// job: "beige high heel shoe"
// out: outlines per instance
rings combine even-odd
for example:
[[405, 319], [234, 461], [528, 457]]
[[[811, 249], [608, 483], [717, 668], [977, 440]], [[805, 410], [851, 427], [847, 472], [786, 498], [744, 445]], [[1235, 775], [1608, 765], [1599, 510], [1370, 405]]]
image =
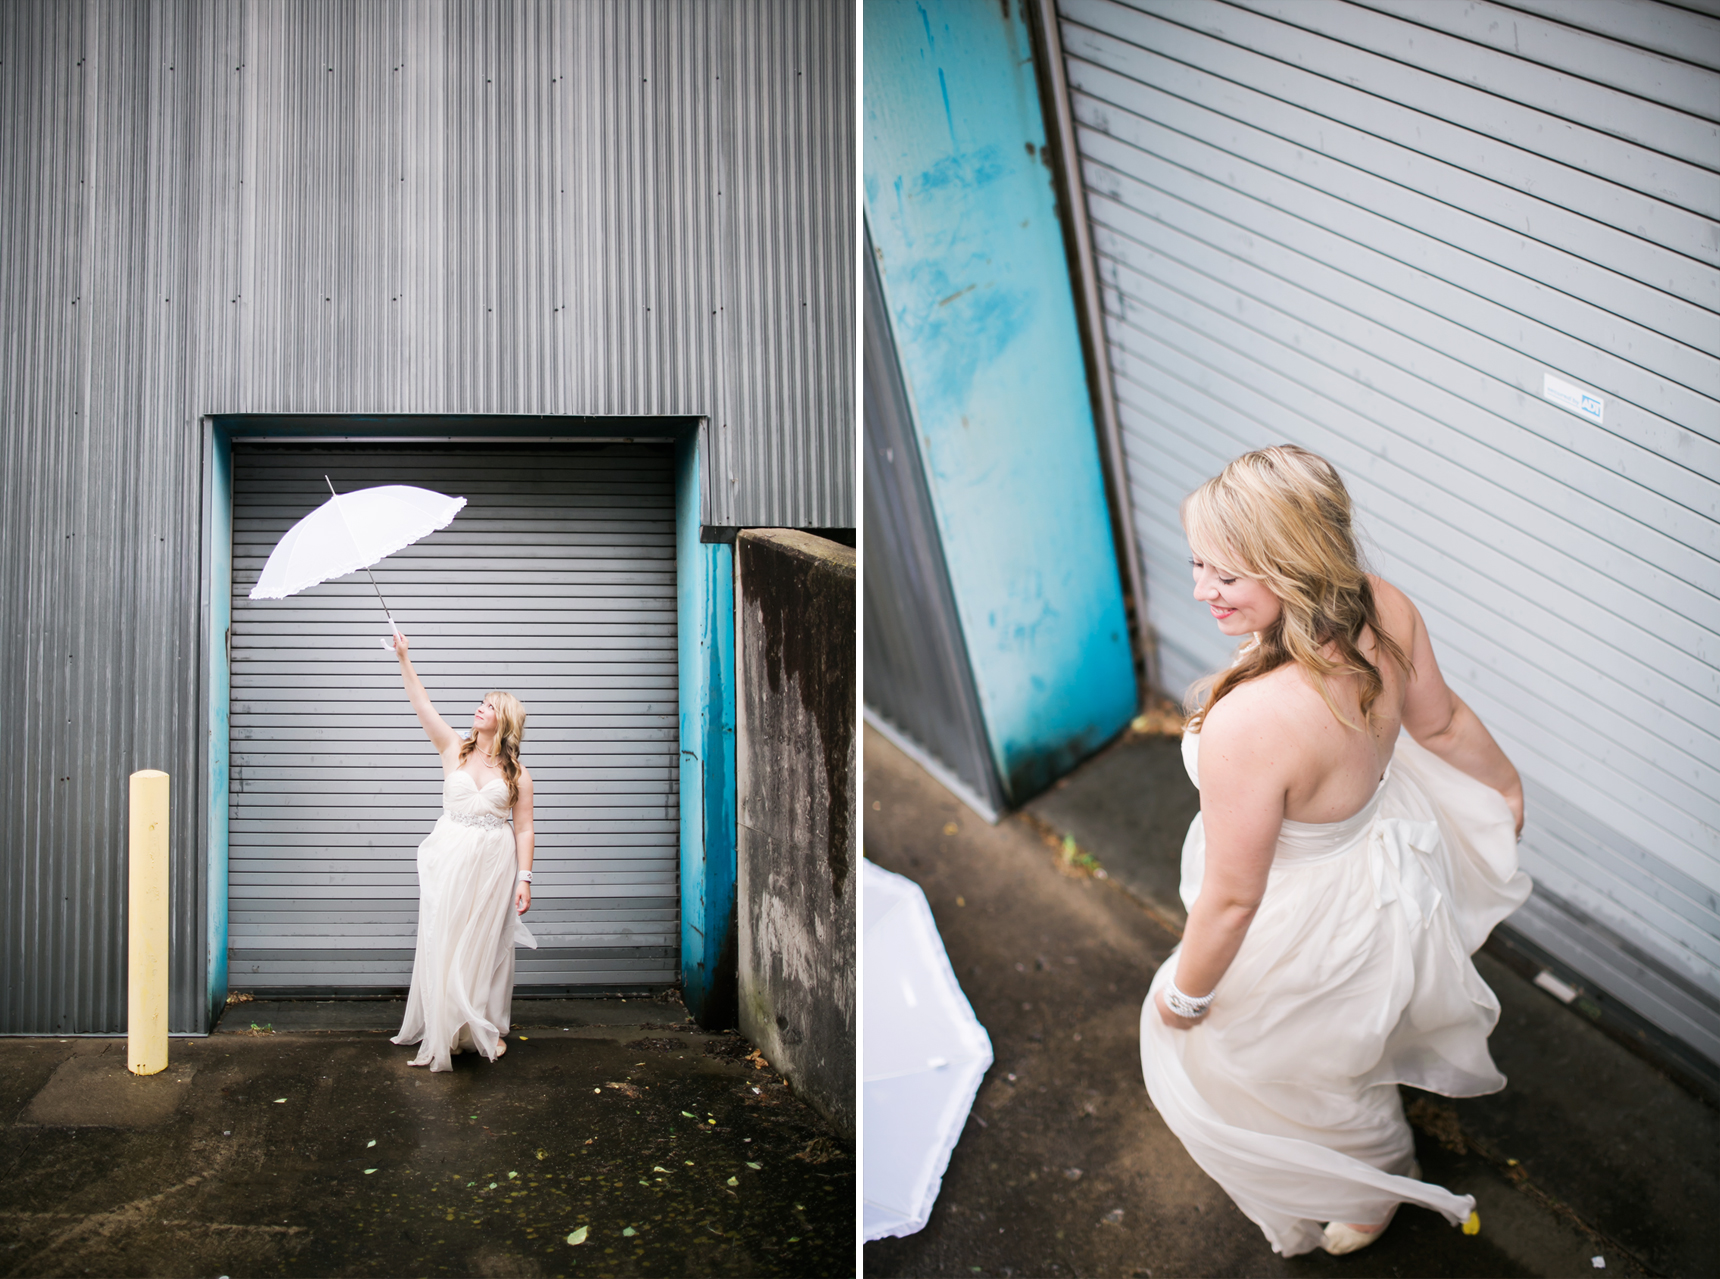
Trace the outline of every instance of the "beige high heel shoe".
[[[1359, 1229], [1349, 1224], [1333, 1221], [1325, 1225], [1322, 1249], [1332, 1255], [1343, 1255], [1357, 1251], [1376, 1241], [1390, 1224], [1399, 1205], [1394, 1205], [1381, 1225], [1371, 1230]], [[1413, 1180], [1421, 1180], [1420, 1163], [1414, 1162], [1408, 1175]]]

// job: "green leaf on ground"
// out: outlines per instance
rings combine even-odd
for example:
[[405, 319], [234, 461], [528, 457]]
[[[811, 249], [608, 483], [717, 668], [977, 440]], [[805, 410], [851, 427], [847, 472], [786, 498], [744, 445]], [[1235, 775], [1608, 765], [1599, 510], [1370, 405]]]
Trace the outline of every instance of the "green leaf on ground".
[[638, 1232], [632, 1227], [630, 1226], [623, 1229], [622, 1232], [623, 1237], [634, 1237]]
[[567, 1237], [567, 1243], [571, 1246], [577, 1246], [582, 1244], [586, 1241], [588, 1234], [588, 1226], [581, 1226], [570, 1233]]

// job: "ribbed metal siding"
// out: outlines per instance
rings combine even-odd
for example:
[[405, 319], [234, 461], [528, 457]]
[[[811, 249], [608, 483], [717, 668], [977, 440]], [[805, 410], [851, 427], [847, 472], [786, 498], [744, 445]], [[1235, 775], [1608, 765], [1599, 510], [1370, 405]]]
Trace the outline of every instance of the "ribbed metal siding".
[[668, 447], [615, 445], [557, 451], [249, 448], [235, 450], [229, 897], [231, 986], [238, 990], [405, 987], [410, 976], [417, 914], [416, 850], [441, 811], [441, 767], [403, 693], [397, 664], [375, 641], [388, 629], [368, 580], [348, 577], [279, 602], [246, 599], [278, 537], [326, 498], [325, 473], [342, 493], [380, 483], [416, 484], [469, 499], [455, 523], [385, 561], [374, 571], [440, 714], [463, 734], [483, 693], [500, 686], [520, 697], [529, 715], [522, 759], [534, 779], [535, 879], [529, 922], [540, 948], [517, 952], [520, 986], [636, 986], [674, 982], [678, 973], [676, 632], [673, 479]]
[[867, 711], [943, 767], [968, 793], [962, 797], [993, 818], [1007, 806], [994, 766], [929, 494], [887, 310], [868, 238], [864, 323], [865, 453], [864, 694]]
[[855, 442], [855, 47], [856, 5], [796, 0], [735, 0], [726, 37], [724, 177], [717, 204], [724, 219], [724, 414], [714, 428], [710, 524], [787, 527], [853, 527], [855, 507]]
[[[1720, 335], [1720, 127], [1720, 22], [1672, 6], [1491, 4], [1062, 0], [1062, 30], [1101, 275], [1134, 504], [1166, 684], [1174, 691], [1226, 658], [1228, 645], [1189, 601], [1177, 501], [1238, 451], [1287, 438], [1325, 452], [1347, 475], [1382, 570], [1422, 606], [1447, 674], [1524, 771], [1531, 818], [1521, 855], [1539, 890], [1513, 926], [1709, 1058], [1720, 1060]], [[1541, 398], [1547, 372], [1605, 397], [1602, 426]]]
[[[852, 228], [797, 221], [852, 186], [852, 3], [725, 5], [696, 2], [257, 4], [175, 0], [148, 6], [20, 0], [0, 6], [0, 412], [0, 633], [7, 637], [18, 704], [34, 716], [36, 740], [11, 740], [4, 756], [0, 1030], [114, 1030], [123, 1025], [125, 773], [160, 766], [174, 775], [173, 1028], [199, 1028], [204, 981], [199, 714], [199, 418], [206, 413], [482, 412], [692, 414], [727, 423], [730, 480], [711, 485], [706, 522], [852, 526], [852, 396], [831, 390], [852, 374], [852, 269], [845, 264], [822, 289], [791, 289], [804, 320], [756, 319], [732, 345], [722, 334], [725, 254], [769, 256], [796, 242], [796, 263], [851, 262]], [[732, 111], [718, 81], [740, 49], [813, 82], [795, 116]], [[782, 378], [813, 411], [775, 413], [752, 377]], [[757, 211], [744, 235], [734, 231], [716, 192], [746, 189]], [[746, 170], [790, 157], [797, 180]]]

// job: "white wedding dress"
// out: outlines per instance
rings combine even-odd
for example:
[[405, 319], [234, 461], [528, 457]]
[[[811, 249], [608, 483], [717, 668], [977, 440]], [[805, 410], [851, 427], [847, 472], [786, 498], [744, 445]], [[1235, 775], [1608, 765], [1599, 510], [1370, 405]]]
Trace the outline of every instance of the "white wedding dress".
[[432, 832], [420, 845], [417, 857], [420, 897], [415, 957], [405, 1017], [394, 1044], [422, 1044], [413, 1065], [429, 1065], [432, 1071], [450, 1071], [452, 1053], [471, 1048], [494, 1061], [499, 1041], [509, 1030], [516, 944], [536, 949], [537, 942], [513, 908], [518, 871], [513, 834], [508, 819], [506, 782], [497, 778], [480, 785], [469, 773], [457, 769], [444, 780], [444, 810]]
[[[1326, 825], [1284, 821], [1262, 902], [1205, 1018], [1187, 1032], [1164, 1026], [1150, 994], [1142, 1009], [1141, 1042], [1144, 1076], [1152, 1102], [1195, 1160], [1262, 1229], [1276, 1252], [1293, 1256], [1319, 1247], [1324, 1222], [1377, 1224], [1400, 1202], [1420, 1204], [1461, 1223], [1473, 1210], [1473, 1199], [1411, 1178], [1413, 1142], [1396, 1087], [1401, 1083], [1452, 1097], [1494, 1093], [1506, 1084], [1486, 1048], [1500, 1005], [1469, 959], [1494, 926], [1525, 901], [1532, 884], [1517, 867], [1513, 816], [1500, 794], [1435, 757], [1404, 733], [1375, 796], [1351, 819]], [[1205, 828], [1197, 815], [1183, 849], [1181, 897], [1191, 907], [1200, 890], [1205, 860]], [[1183, 739], [1184, 764], [1198, 788], [1198, 737]], [[1153, 993], [1174, 978], [1178, 949], [1153, 979]]]

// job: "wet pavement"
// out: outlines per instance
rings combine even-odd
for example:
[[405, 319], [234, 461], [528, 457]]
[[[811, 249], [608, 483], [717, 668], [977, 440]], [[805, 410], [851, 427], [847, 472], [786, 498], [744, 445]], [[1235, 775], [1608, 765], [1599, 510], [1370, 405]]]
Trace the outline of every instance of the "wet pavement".
[[398, 1001], [259, 1002], [232, 1006], [210, 1038], [172, 1040], [168, 1071], [144, 1080], [126, 1073], [124, 1039], [0, 1039], [0, 1103], [9, 1117], [0, 1148], [0, 1273], [22, 1275], [851, 1275], [854, 1267], [855, 1179], [852, 1149], [736, 1036], [701, 1034], [677, 1003], [617, 1000], [517, 1000], [509, 1052], [495, 1064], [463, 1054], [441, 1075], [407, 1066], [412, 1051], [388, 1043], [403, 1008]]
[[919, 1234], [865, 1245], [866, 1275], [1132, 1276], [1213, 1275], [1706, 1275], [1720, 1272], [1720, 1114], [1530, 983], [1503, 954], [1483, 953], [1477, 963], [1504, 1006], [1491, 1046], [1511, 1085], [1495, 1097], [1454, 1100], [1404, 1090], [1426, 1178], [1476, 1197], [1481, 1233], [1469, 1237], [1428, 1211], [1405, 1206], [1378, 1243], [1353, 1256], [1279, 1258], [1153, 1112], [1140, 1076], [1139, 1007], [1154, 971], [1175, 944], [1181, 921], [1173, 863], [1192, 806], [1171, 739], [1120, 742], [1052, 794], [994, 827], [977, 817], [886, 741], [868, 730], [865, 742], [865, 855], [925, 889], [957, 976], [992, 1039], [995, 1058], [952, 1159], [929, 1225]]

